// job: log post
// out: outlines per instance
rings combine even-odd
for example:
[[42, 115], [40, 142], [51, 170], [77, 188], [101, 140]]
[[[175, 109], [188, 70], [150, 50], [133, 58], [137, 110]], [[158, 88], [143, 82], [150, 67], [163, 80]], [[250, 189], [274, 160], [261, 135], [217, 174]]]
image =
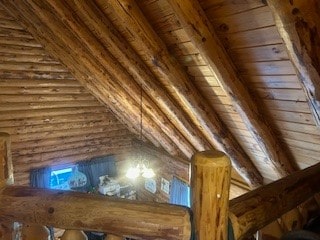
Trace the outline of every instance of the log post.
[[270, 223], [274, 221], [285, 213], [294, 208], [311, 197], [315, 194], [320, 191], [320, 163], [316, 165], [292, 174], [289, 176], [267, 185], [261, 187], [255, 190], [241, 196], [230, 201], [230, 206], [229, 217], [231, 220], [234, 232], [235, 238], [240, 240], [255, 233], [258, 230]]
[[[0, 190], [6, 186], [7, 185], [13, 184], [13, 171], [11, 155], [11, 143], [9, 134], [5, 133], [0, 133]], [[12, 239], [12, 230], [13, 232], [12, 224], [6, 221], [5, 222], [1, 220], [0, 221], [0, 240], [7, 240]], [[0, 220], [2, 216], [0, 214]]]
[[216, 240], [227, 240], [228, 211], [229, 197], [229, 191], [231, 175], [231, 163], [227, 156], [221, 152], [217, 151], [206, 151], [195, 154], [192, 159], [192, 177], [191, 181], [192, 191], [192, 207], [194, 218], [195, 231], [196, 239], [203, 240], [207, 240], [211, 239]]
[[0, 188], [1, 188], [7, 185], [13, 184], [13, 171], [11, 155], [11, 143], [9, 134], [5, 133], [0, 133]]
[[96, 195], [91, 195], [84, 193], [42, 189], [19, 186], [8, 186], [0, 191], [0, 219], [5, 219], [9, 221], [18, 221], [23, 223], [48, 225], [64, 229], [85, 230], [92, 231], [105, 232], [121, 236], [139, 239], [174, 239], [189, 240], [191, 233], [190, 215], [188, 209], [184, 207], [157, 203], [138, 202], [124, 199], [112, 198]]

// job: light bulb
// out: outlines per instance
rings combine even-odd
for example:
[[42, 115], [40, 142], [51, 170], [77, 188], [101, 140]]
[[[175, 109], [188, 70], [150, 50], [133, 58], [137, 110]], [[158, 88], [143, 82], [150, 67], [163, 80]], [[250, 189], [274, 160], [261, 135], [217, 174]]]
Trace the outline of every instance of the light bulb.
[[127, 178], [131, 179], [135, 179], [139, 176], [140, 172], [140, 171], [138, 167], [130, 167], [127, 172], [126, 175]]
[[148, 168], [144, 167], [142, 175], [144, 178], [151, 178], [155, 176], [155, 175], [154, 171], [150, 168]]

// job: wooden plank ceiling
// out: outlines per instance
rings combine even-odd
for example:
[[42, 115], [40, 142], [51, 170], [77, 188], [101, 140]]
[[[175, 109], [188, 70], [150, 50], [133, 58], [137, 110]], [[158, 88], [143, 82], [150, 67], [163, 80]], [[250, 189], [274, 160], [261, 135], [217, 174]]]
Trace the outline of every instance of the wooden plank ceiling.
[[[197, 151], [214, 148], [224, 151], [230, 158], [235, 169], [251, 187], [255, 187], [287, 175], [298, 169], [312, 165], [319, 161], [320, 141], [318, 110], [319, 56], [320, 52], [319, 35], [320, 24], [315, 20], [319, 14], [315, 11], [313, 17], [305, 17], [305, 11], [320, 10], [316, 1], [311, 1], [312, 9], [301, 0], [277, 6], [276, 1], [270, 0], [268, 5], [262, 0], [237, 1], [231, 0], [138, 0], [97, 0], [93, 1], [77, 0], [27, 0], [0, 1], [2, 5], [36, 40], [29, 43], [43, 46], [47, 53], [64, 65], [86, 90], [78, 85], [71, 76], [65, 77], [68, 81], [56, 81], [72, 85], [72, 91], [78, 91], [80, 97], [89, 96], [87, 91], [108, 107], [121, 122], [125, 123], [129, 130], [138, 133], [140, 126], [140, 107], [141, 87], [143, 91], [143, 136], [156, 146], [162, 147], [170, 154], [188, 159]], [[304, 25], [303, 31], [310, 30], [311, 35], [292, 32], [290, 27], [297, 19]], [[3, 58], [1, 67], [4, 71], [13, 67], [16, 71], [21, 64], [12, 64], [14, 58]], [[46, 66], [62, 74], [67, 71], [48, 56]], [[301, 34], [306, 38], [298, 50], [289, 45], [290, 39], [299, 38]], [[2, 34], [1, 41], [9, 41], [14, 48], [19, 47], [19, 37], [8, 39], [8, 34]], [[4, 28], [14, 30], [13, 19], [1, 19]], [[34, 57], [32, 67], [43, 67], [44, 59]], [[3, 78], [3, 91], [16, 81]], [[89, 107], [90, 111], [98, 107]], [[275, 24], [273, 14], [277, 20]]]

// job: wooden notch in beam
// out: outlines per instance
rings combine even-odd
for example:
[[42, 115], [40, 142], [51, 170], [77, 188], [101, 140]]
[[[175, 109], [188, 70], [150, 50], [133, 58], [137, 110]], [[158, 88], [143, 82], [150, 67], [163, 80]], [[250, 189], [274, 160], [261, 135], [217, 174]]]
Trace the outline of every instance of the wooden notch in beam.
[[318, 127], [320, 127], [320, 4], [318, 0], [311, 0], [307, 1], [303, 0], [288, 1], [266, 0], [273, 14], [279, 32], [284, 42], [290, 57], [297, 70], [299, 79], [305, 91], [312, 114]]
[[266, 225], [274, 221], [285, 213], [307, 200], [315, 194], [320, 192], [320, 163], [316, 165], [294, 173], [289, 176], [267, 185], [261, 187], [239, 197], [231, 200], [229, 205], [230, 205], [229, 217], [231, 220], [234, 232], [235, 239], [241, 240], [253, 234]]
[[286, 176], [294, 171], [298, 168], [292, 160], [288, 147], [287, 149], [277, 136], [265, 115], [263, 110], [259, 106], [255, 98], [243, 83], [238, 75], [232, 62], [220, 41], [214, 32], [209, 20], [202, 9], [198, 1], [192, 0], [171, 0], [167, 2], [172, 6], [176, 15], [193, 43], [197, 48], [202, 56], [208, 64], [228, 96], [232, 99], [232, 102], [246, 125], [267, 157], [270, 166], [282, 177]]
[[107, 197], [82, 193], [54, 190], [48, 190], [17, 186], [8, 186], [0, 191], [0, 219], [3, 219], [25, 223], [34, 223], [66, 229], [84, 229], [94, 231], [105, 232], [130, 238], [147, 239], [175, 239], [190, 240], [191, 226], [189, 211], [187, 208], [168, 204], [138, 202], [134, 201]]
[[221, 120], [217, 114], [200, 93], [189, 78], [186, 72], [175, 58], [169, 52], [166, 46], [154, 31], [140, 10], [135, 1], [131, 0], [117, 0], [113, 1], [98, 1], [100, 8], [106, 8], [113, 11], [121, 21], [121, 23], [130, 33], [143, 51], [144, 55], [149, 62], [155, 75], [161, 80], [163, 84], [169, 88], [175, 99], [184, 109], [195, 124], [210, 143], [220, 150], [226, 153], [232, 161], [234, 167], [239, 173], [251, 186], [255, 187], [262, 184], [262, 176], [252, 162], [225, 124]]

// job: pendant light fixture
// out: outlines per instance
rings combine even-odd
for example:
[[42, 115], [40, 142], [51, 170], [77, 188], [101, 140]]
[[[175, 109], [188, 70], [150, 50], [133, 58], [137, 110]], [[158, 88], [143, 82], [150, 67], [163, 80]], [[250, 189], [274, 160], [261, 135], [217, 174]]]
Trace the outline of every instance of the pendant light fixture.
[[137, 158], [133, 163], [131, 167], [127, 170], [126, 177], [131, 179], [135, 179], [139, 177], [140, 175], [145, 178], [151, 178], [155, 176], [155, 174], [152, 168], [149, 168], [149, 162], [148, 160], [143, 158], [142, 149], [142, 141], [143, 121], [143, 111], [142, 104], [143, 98], [143, 93], [142, 84], [140, 87], [140, 136], [140, 143], [139, 150]]

